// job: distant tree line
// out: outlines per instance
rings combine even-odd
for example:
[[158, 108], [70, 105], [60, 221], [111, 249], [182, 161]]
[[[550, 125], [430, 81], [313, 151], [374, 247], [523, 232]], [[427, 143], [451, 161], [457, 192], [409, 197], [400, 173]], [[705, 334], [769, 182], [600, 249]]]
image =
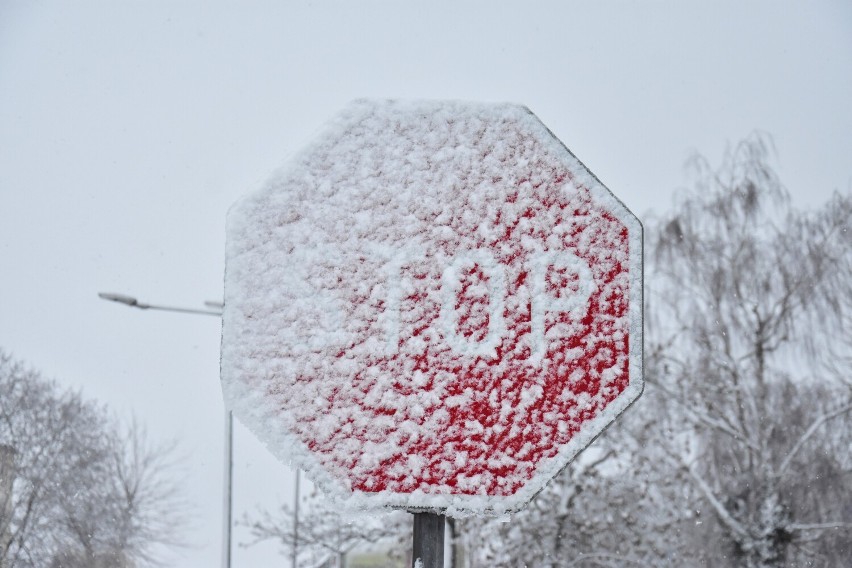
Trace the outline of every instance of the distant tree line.
[[[829, 567], [852, 566], [852, 195], [839, 193], [817, 209], [795, 209], [772, 166], [771, 140], [754, 134], [730, 150], [716, 169], [700, 157], [691, 162], [692, 188], [679, 194], [670, 213], [645, 219], [646, 291], [645, 393], [634, 406], [512, 520], [468, 519], [455, 523], [466, 567], [733, 567], [764, 568], [790, 566]], [[410, 536], [410, 520], [396, 515], [357, 526], [314, 503], [302, 520], [302, 559], [317, 558], [330, 549], [336, 556], [383, 533], [403, 544]], [[295, 540], [290, 509], [277, 516], [263, 511], [244, 520], [257, 540], [277, 539], [289, 554]]]
[[152, 445], [147, 442], [143, 428], [134, 422], [122, 427], [102, 406], [83, 398], [80, 393], [64, 389], [0, 349], [0, 568], [126, 568], [158, 563], [167, 548], [182, 545], [181, 536], [188, 508], [178, 492], [174, 445]]

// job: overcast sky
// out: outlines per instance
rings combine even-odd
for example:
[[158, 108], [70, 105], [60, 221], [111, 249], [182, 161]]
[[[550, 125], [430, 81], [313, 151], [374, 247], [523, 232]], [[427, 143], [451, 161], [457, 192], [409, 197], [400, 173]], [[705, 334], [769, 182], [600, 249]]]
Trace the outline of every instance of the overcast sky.
[[[774, 136], [781, 176], [799, 206], [819, 205], [835, 190], [850, 191], [852, 180], [852, 7], [849, 2], [485, 2], [330, 2], [90, 1], [44, 2], [0, 0], [0, 346], [60, 381], [106, 403], [121, 416], [138, 415], [156, 438], [179, 437], [187, 459], [186, 493], [197, 505], [199, 520], [190, 536], [194, 544], [176, 563], [184, 567], [210, 567], [219, 563], [223, 412], [218, 380], [219, 323], [215, 318], [132, 310], [97, 299], [97, 291], [123, 292], [153, 303], [202, 307], [202, 301], [221, 299], [225, 213], [234, 200], [256, 187], [333, 114], [355, 97], [447, 98], [525, 103], [636, 214], [668, 208], [674, 191], [687, 182], [682, 164], [695, 150], [717, 162], [725, 148], [757, 129]], [[273, 460], [246, 430], [236, 428], [235, 492], [237, 518], [261, 502], [272, 505], [290, 497], [291, 470]], [[235, 566], [286, 565], [271, 546], [235, 550]]]

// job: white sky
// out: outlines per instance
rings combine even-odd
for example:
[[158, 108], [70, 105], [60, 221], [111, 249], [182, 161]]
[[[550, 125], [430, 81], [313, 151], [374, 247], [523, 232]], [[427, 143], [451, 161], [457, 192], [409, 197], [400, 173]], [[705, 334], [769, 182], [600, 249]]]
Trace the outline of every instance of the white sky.
[[[599, 178], [637, 214], [668, 207], [673, 191], [686, 182], [682, 163], [696, 149], [716, 161], [726, 147], [758, 128], [774, 135], [782, 177], [799, 205], [820, 204], [832, 191], [852, 189], [852, 5], [847, 2], [545, 2], [115, 2], [42, 2], [0, 0], [0, 345], [56, 379], [106, 403], [121, 415], [137, 414], [156, 438], [179, 437], [188, 456], [186, 490], [200, 512], [193, 543], [178, 564], [190, 567], [216, 566], [220, 555], [222, 403], [218, 383], [219, 324], [214, 318], [136, 311], [98, 300], [97, 291], [125, 292], [154, 303], [200, 307], [204, 300], [221, 298], [225, 211], [240, 195], [258, 186], [278, 164], [348, 101], [361, 96], [509, 101], [527, 104]], [[235, 473], [237, 518], [260, 502], [270, 506], [290, 496], [290, 470], [274, 461], [247, 431], [237, 428]], [[287, 563], [273, 545], [245, 550], [235, 546], [235, 567]]]

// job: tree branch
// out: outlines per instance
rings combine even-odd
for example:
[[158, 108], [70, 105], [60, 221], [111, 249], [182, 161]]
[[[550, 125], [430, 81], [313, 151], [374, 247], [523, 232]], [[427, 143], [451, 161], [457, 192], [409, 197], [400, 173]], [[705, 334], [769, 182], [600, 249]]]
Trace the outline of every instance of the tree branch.
[[788, 529], [798, 531], [817, 531], [844, 528], [848, 528], [852, 529], [852, 522], [836, 521], [834, 522], [827, 522], [806, 524], [798, 523], [794, 523], [787, 526]]
[[832, 412], [826, 414], [816, 419], [806, 431], [802, 435], [781, 463], [776, 474], [780, 479], [787, 471], [794, 457], [801, 449], [811, 436], [813, 436], [821, 426], [830, 420], [852, 410], [852, 404], [848, 404]]
[[737, 431], [731, 426], [721, 421], [715, 419], [705, 414], [699, 413], [690, 405], [680, 399], [678, 395], [654, 379], [646, 378], [646, 383], [660, 389], [686, 411], [687, 416], [691, 418], [695, 423], [716, 429], [726, 434], [732, 438], [744, 444], [753, 450], [758, 451], [758, 446], [748, 439], [745, 433]]
[[725, 507], [718, 499], [707, 483], [696, 473], [692, 467], [684, 464], [686, 471], [696, 484], [703, 495], [713, 508], [720, 519], [733, 533], [744, 539], [748, 537], [749, 533], [742, 524], [732, 517]]

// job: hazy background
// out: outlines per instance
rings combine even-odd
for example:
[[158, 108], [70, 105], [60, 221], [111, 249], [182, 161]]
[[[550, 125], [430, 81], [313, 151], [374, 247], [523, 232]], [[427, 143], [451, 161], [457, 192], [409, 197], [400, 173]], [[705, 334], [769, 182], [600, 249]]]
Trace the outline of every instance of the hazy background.
[[[349, 100], [358, 97], [449, 98], [518, 102], [528, 105], [604, 183], [638, 215], [668, 207], [675, 189], [687, 183], [682, 164], [696, 150], [715, 162], [727, 146], [758, 128], [774, 136], [781, 176], [799, 206], [823, 203], [832, 190], [852, 187], [852, 5], [848, 2], [482, 2], [88, 2], [39, 2], [0, 0], [0, 345], [70, 387], [79, 388], [123, 416], [137, 415], [155, 438], [178, 437], [187, 459], [186, 493], [197, 505], [198, 521], [189, 536], [194, 545], [175, 564], [192, 567], [216, 566], [220, 556], [223, 408], [218, 382], [219, 321], [211, 317], [137, 311], [97, 299], [97, 291], [124, 292], [149, 302], [192, 307], [221, 298], [225, 214], [231, 203], [253, 188]], [[274, 459], [238, 424], [235, 439], [235, 515], [291, 498], [292, 471]], [[273, 544], [247, 549], [235, 546], [234, 566], [289, 565]]]

